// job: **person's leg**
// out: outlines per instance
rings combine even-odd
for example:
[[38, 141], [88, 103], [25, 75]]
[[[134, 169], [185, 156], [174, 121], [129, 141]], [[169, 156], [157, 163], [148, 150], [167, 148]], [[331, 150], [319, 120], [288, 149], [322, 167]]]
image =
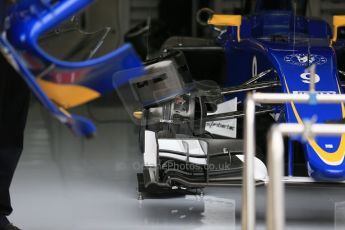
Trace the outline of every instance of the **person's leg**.
[[11, 214], [12, 210], [9, 191], [13, 176], [19, 160], [23, 147], [23, 134], [27, 115], [30, 93], [28, 88], [22, 79], [4, 59], [0, 54], [0, 219]]

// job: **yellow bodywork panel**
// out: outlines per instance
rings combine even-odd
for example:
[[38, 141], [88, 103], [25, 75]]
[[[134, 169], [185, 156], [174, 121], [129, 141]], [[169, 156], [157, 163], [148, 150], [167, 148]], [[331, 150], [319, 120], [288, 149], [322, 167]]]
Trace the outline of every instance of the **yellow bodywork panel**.
[[65, 109], [72, 108], [84, 104], [101, 96], [98, 92], [83, 86], [77, 85], [67, 85], [59, 84], [40, 79], [39, 78], [38, 83], [47, 96], [59, 106]]
[[345, 25], [345, 15], [340, 16], [340, 15], [336, 16], [333, 16], [333, 34], [334, 32], [333, 38], [333, 42], [336, 42], [338, 37], [338, 31], [339, 27], [344, 27]]
[[140, 120], [143, 118], [144, 114], [142, 111], [137, 111], [133, 112], [133, 116], [137, 119]]
[[219, 26], [233, 26], [237, 27], [237, 36], [239, 42], [240, 40], [240, 27], [242, 23], [242, 16], [240, 15], [221, 15], [215, 14], [208, 20], [208, 24], [210, 25]]

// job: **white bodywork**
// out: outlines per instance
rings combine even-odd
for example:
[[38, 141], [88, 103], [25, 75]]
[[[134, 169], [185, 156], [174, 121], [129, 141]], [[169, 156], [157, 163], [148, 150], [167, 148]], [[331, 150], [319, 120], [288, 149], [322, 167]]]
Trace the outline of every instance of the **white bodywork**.
[[[255, 157], [254, 166], [254, 179], [257, 181], [267, 181], [268, 176], [268, 172], [267, 168], [263, 162], [259, 159]], [[243, 162], [244, 162], [244, 155], [235, 155]]]
[[[197, 139], [157, 139], [155, 133], [151, 131], [145, 131], [145, 144], [144, 163], [146, 167], [157, 167], [158, 157], [164, 157], [179, 160], [198, 165], [207, 165], [208, 145], [206, 141]], [[267, 181], [268, 175], [267, 169], [265, 165], [262, 161], [255, 157], [255, 180], [260, 181]], [[237, 158], [244, 162], [244, 155], [236, 155]]]
[[[237, 136], [237, 119], [231, 119], [227, 120], [217, 121], [206, 122], [206, 131], [211, 132], [209, 133], [215, 134], [221, 136], [232, 138], [236, 138]], [[237, 111], [237, 98], [233, 99], [220, 104], [218, 104], [216, 113], [208, 113], [208, 115], [222, 114], [225, 113], [233, 112]]]
[[156, 167], [157, 165], [157, 156], [158, 146], [155, 132], [150, 131], [146, 130], [145, 133], [145, 144], [144, 161], [144, 165], [147, 167]]

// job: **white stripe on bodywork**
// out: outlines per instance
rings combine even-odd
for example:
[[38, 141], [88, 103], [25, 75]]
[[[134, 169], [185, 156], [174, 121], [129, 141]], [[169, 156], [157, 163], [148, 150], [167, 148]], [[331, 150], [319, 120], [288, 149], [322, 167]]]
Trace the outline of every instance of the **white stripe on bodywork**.
[[[187, 162], [187, 156], [184, 156], [171, 153], [160, 152], [159, 155], [160, 157], [164, 157], [172, 159], [181, 160], [179, 161]], [[207, 159], [205, 158], [199, 158], [189, 157], [189, 159], [188, 163], [190, 163], [198, 165], [207, 165]]]
[[144, 165], [147, 167], [156, 167], [157, 165], [157, 156], [158, 148], [157, 144], [156, 133], [151, 131], [146, 130], [145, 133], [145, 144], [144, 161]]
[[158, 140], [159, 146], [159, 150], [162, 151], [166, 150], [167, 151], [177, 152], [185, 154], [193, 155], [198, 156], [207, 156], [207, 144], [205, 141], [194, 139], [160, 139]]

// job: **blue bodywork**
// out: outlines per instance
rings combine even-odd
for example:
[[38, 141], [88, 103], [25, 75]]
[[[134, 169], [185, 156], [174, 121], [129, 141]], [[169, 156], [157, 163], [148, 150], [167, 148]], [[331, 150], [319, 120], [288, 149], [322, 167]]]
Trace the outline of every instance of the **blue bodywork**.
[[[73, 97], [80, 97], [80, 104], [74, 103], [75, 106], [94, 99], [97, 95], [101, 95], [114, 90], [114, 81], [118, 87], [126, 83], [131, 79], [139, 77], [144, 74], [144, 69], [140, 60], [131, 46], [127, 44], [121, 47], [113, 52], [98, 58], [77, 62], [70, 62], [57, 59], [49, 54], [39, 46], [38, 40], [45, 33], [55, 28], [64, 21], [72, 17], [95, 1], [93, 0], [62, 0], [58, 1], [50, 0], [20, 0], [15, 4], [5, 7], [5, 1], [0, 0], [1, 11], [0, 14], [0, 23], [6, 27], [1, 28], [0, 49], [3, 54], [21, 75], [41, 103], [45, 107], [56, 117], [63, 123], [70, 127], [76, 135], [83, 136], [91, 136], [95, 133], [96, 129], [92, 122], [85, 118], [75, 115], [70, 114], [65, 110], [68, 108], [61, 105], [52, 100], [48, 95], [52, 93], [44, 90], [38, 81], [43, 82], [50, 87], [74, 87], [85, 94], [85, 99], [69, 88], [62, 88], [64, 92], [68, 92], [69, 96], [62, 95], [61, 104], [65, 98], [75, 100]], [[62, 76], [67, 81], [61, 83], [56, 80]], [[6, 16], [6, 23], [3, 22]], [[60, 90], [56, 90], [56, 95]], [[120, 72], [124, 74], [117, 74]]]
[[[243, 18], [240, 30], [241, 40], [237, 41], [237, 28], [229, 27], [218, 38], [219, 44], [225, 48], [228, 71], [226, 86], [233, 86], [240, 85], [259, 73], [269, 69], [274, 69], [277, 74], [272, 73], [264, 80], [279, 80], [281, 84], [281, 92], [288, 93], [308, 93], [310, 76], [305, 71], [310, 65], [315, 64], [318, 77], [316, 87], [317, 93], [332, 94], [344, 93], [339, 80], [336, 54], [333, 44], [331, 46], [332, 29], [325, 21], [295, 16], [291, 1], [283, 1], [284, 8], [270, 9], [261, 6], [263, 1], [257, 1], [257, 6], [254, 14]], [[291, 138], [290, 142], [296, 140], [303, 142], [309, 175], [317, 180], [336, 181], [345, 180], [345, 136], [340, 137], [318, 137], [308, 140], [301, 140], [297, 138]], [[332, 122], [342, 120], [345, 116], [344, 104], [323, 105], [286, 103], [281, 112], [280, 121], [292, 123], [302, 123], [315, 117], [318, 123]], [[292, 175], [293, 161], [293, 151], [289, 148], [289, 174]], [[239, 95], [240, 99], [244, 99], [244, 95]]]

